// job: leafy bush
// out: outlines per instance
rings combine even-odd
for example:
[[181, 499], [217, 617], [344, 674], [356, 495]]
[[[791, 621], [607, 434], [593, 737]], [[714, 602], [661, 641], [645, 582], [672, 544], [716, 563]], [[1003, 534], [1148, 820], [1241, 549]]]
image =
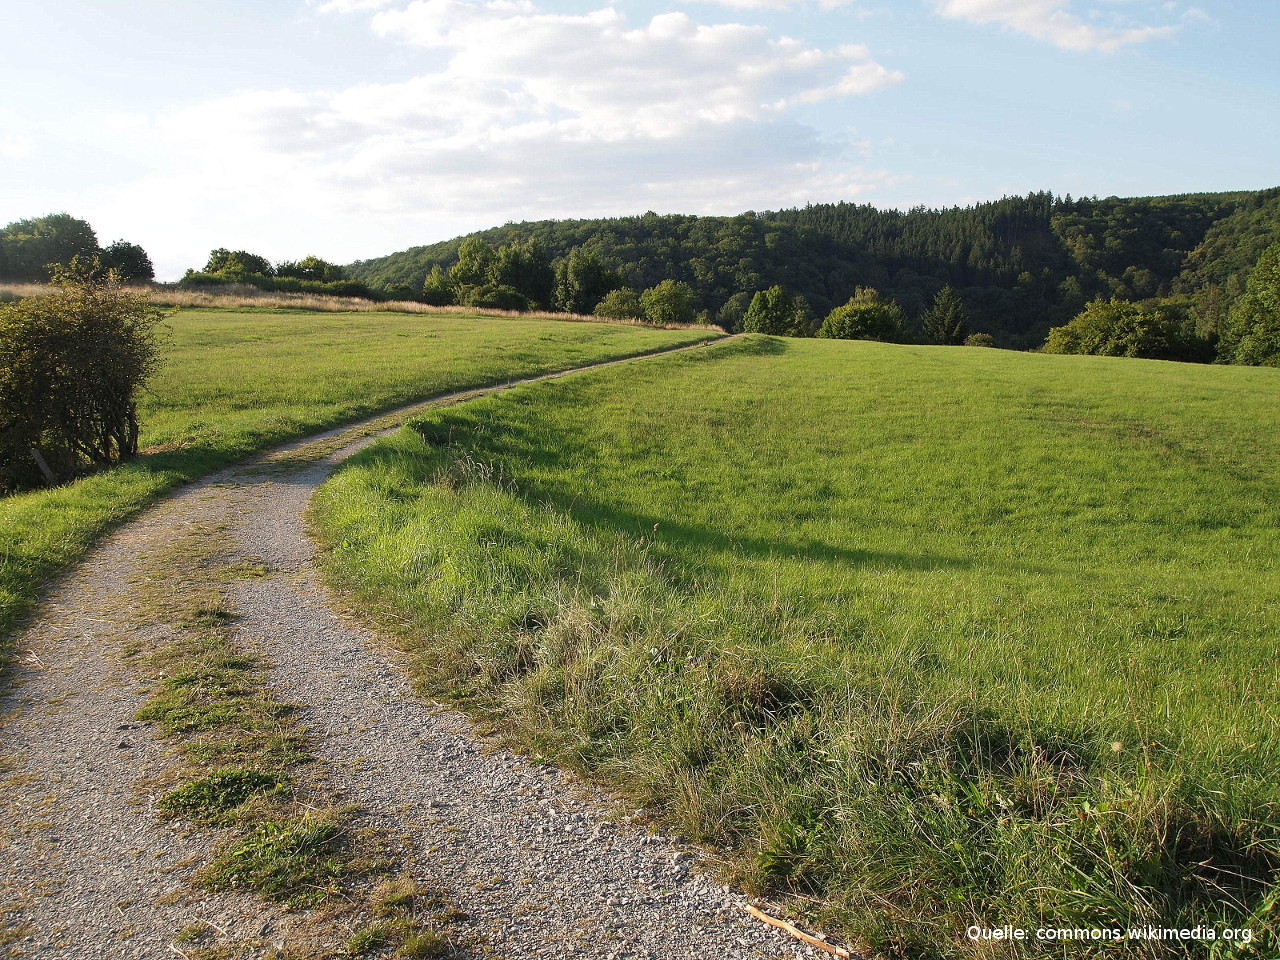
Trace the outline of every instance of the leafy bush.
[[514, 288], [510, 286], [490, 282], [479, 285], [460, 285], [456, 287], [457, 302], [462, 305], [490, 309], [525, 311], [530, 309], [530, 300]]
[[1051, 329], [1043, 349], [1045, 353], [1135, 357], [1140, 358], [1205, 362], [1212, 359], [1213, 350], [1208, 342], [1196, 336], [1188, 320], [1176, 306], [1159, 302], [1133, 303], [1112, 298], [1108, 301], [1096, 300], [1066, 325]]
[[846, 304], [831, 311], [825, 319], [818, 333], [819, 337], [842, 339], [858, 339], [899, 342], [903, 339], [905, 319], [902, 309], [896, 302], [883, 298], [875, 289], [860, 286]]
[[159, 364], [158, 312], [149, 306], [146, 296], [121, 290], [114, 272], [102, 277], [100, 262], [77, 259], [69, 269], [55, 268], [54, 282], [58, 289], [49, 296], [29, 298], [0, 306], [0, 489], [11, 489], [39, 482], [33, 450], [38, 450], [59, 479], [68, 479], [84, 466], [105, 467], [136, 455], [139, 444], [135, 396]]
[[743, 331], [785, 336], [810, 336], [812, 332], [812, 319], [807, 303], [803, 297], [796, 297], [780, 286], [775, 286], [755, 294], [742, 320]]
[[346, 272], [341, 267], [314, 256], [308, 256], [299, 261], [285, 261], [276, 265], [274, 274], [278, 277], [287, 277], [307, 281], [330, 282], [344, 281], [348, 279]]
[[639, 297], [647, 318], [654, 323], [663, 324], [681, 324], [690, 323], [694, 320], [693, 289], [686, 283], [667, 279], [643, 292]]
[[644, 319], [645, 311], [637, 292], [627, 286], [610, 292], [595, 306], [594, 315], [614, 319]]
[[994, 348], [998, 346], [994, 337], [987, 333], [976, 333], [967, 337], [964, 341], [964, 346]]

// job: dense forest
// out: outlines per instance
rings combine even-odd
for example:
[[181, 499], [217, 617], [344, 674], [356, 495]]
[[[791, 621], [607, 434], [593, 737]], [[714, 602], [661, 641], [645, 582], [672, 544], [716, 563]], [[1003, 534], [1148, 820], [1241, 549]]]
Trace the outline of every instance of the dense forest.
[[1262, 191], [1137, 198], [1071, 198], [1043, 192], [964, 207], [901, 211], [844, 203], [726, 217], [645, 214], [637, 217], [509, 224], [473, 235], [348, 265], [347, 275], [387, 294], [416, 297], [439, 280], [458, 264], [463, 242], [480, 239], [494, 248], [519, 247], [562, 267], [576, 247], [616, 274], [621, 284], [638, 292], [670, 280], [689, 285], [694, 309], [709, 321], [739, 328], [754, 294], [777, 286], [800, 298], [818, 318], [868, 288], [902, 307], [908, 332], [923, 336], [923, 321], [941, 290], [951, 286], [964, 306], [970, 330], [991, 335], [1002, 346], [1027, 349], [1041, 346], [1051, 328], [1067, 323], [1094, 300], [1140, 302], [1158, 298], [1176, 313], [1189, 334], [1212, 342], [1265, 248], [1280, 241], [1280, 188]]

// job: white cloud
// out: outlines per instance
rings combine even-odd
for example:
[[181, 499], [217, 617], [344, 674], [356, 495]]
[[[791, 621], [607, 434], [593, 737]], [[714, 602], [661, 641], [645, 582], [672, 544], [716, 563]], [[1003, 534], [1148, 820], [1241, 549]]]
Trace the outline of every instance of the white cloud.
[[1072, 13], [1070, 0], [934, 0], [936, 9], [944, 16], [980, 23], [999, 23], [1035, 38], [1049, 42], [1060, 48], [1079, 51], [1098, 50], [1111, 52], [1124, 46], [1172, 36], [1177, 31], [1177, 26], [1139, 26], [1123, 25], [1101, 26], [1089, 23]]
[[[805, 5], [806, 0], [698, 0], [698, 2], [715, 3], [735, 10], [785, 10], [792, 7]], [[818, 7], [823, 10], [832, 10], [857, 1], [855, 0], [816, 0]]]
[[390, 4], [393, 0], [328, 0], [319, 5], [318, 10], [323, 13], [351, 13], [382, 9]]
[[416, 0], [403, 9], [381, 12], [372, 19], [375, 31], [423, 46], [449, 49], [453, 55], [443, 79], [476, 89], [485, 86], [519, 92], [535, 115], [559, 124], [566, 135], [618, 140], [636, 136], [675, 136], [700, 124], [766, 118], [797, 104], [872, 92], [900, 81], [902, 76], [870, 60], [866, 49], [850, 46], [827, 52], [786, 37], [771, 37], [764, 27], [739, 24], [702, 25], [679, 11], [657, 15], [643, 26], [632, 28], [618, 9], [606, 8], [582, 15], [545, 14], [523, 0], [471, 3], [460, 0]]
[[666, 13], [634, 25], [612, 7], [575, 15], [546, 13], [526, 0], [467, 3], [456, 0], [402, 1], [363, 15], [422, 64], [408, 79], [328, 90], [299, 89], [247, 90], [156, 115], [114, 114], [77, 127], [77, 136], [116, 153], [121, 174], [110, 190], [63, 191], [57, 202], [110, 233], [144, 245], [165, 279], [204, 262], [211, 247], [247, 248], [276, 260], [313, 253], [338, 262], [373, 256], [509, 221], [634, 214], [646, 210], [711, 214], [856, 198], [868, 199], [895, 180], [875, 167], [865, 143], [850, 133], [829, 141], [804, 122], [811, 103], [843, 101], [885, 88], [903, 79], [859, 45], [821, 47], [741, 23], [706, 25], [683, 13]]
[[207, 101], [154, 118], [112, 116], [102, 135], [126, 140], [157, 172], [115, 194], [102, 219], [150, 217], [131, 231], [174, 254], [155, 256], [167, 276], [203, 260], [211, 246], [246, 247], [278, 260], [312, 253], [340, 261], [371, 256], [512, 220], [617, 215], [648, 210], [719, 213], [855, 197], [890, 181], [885, 173], [867, 168], [864, 145], [827, 142], [793, 115], [803, 105], [873, 93], [903, 79], [857, 44], [824, 49], [747, 24], [702, 24], [683, 13], [664, 13], [634, 27], [613, 7], [573, 16], [543, 12], [526, 0], [420, 0], [372, 14], [373, 28], [386, 37], [422, 47], [434, 71], [395, 83], [367, 83], [336, 91], [255, 90]]
[[31, 155], [34, 147], [34, 140], [29, 136], [14, 134], [6, 137], [0, 141], [0, 156], [12, 159], [22, 159]]

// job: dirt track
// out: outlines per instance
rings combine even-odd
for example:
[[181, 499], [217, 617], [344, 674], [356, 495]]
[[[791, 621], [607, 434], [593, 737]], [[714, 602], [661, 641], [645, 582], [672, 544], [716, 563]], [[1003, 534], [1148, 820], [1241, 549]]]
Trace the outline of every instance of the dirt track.
[[[128, 656], [140, 643], [154, 644], [166, 626], [138, 626], [131, 597], [142, 571], [177, 538], [194, 529], [220, 529], [231, 545], [225, 561], [260, 563], [269, 575], [235, 584], [230, 593], [237, 642], [270, 664], [266, 675], [276, 696], [297, 704], [326, 789], [393, 840], [402, 867], [445, 892], [467, 915], [454, 936], [460, 956], [714, 958], [811, 955], [811, 951], [742, 913], [744, 900], [700, 876], [693, 853], [630, 826], [617, 809], [555, 770], [492, 748], [476, 736], [466, 718], [417, 697], [377, 636], [336, 614], [316, 573], [301, 517], [312, 493], [337, 464], [422, 407], [418, 406], [300, 443], [276, 455], [273, 467], [243, 466], [189, 488], [116, 532], [58, 586], [18, 643], [22, 658], [3, 703], [4, 822], [0, 827], [0, 904], [11, 957], [175, 957], [175, 932], [198, 920], [241, 956], [259, 956], [290, 944], [291, 914], [248, 896], [196, 891], [189, 878], [207, 859], [214, 834], [159, 818], [153, 805], [171, 765], [170, 746], [134, 718], [152, 686]], [[484, 390], [433, 400], [453, 403]]]

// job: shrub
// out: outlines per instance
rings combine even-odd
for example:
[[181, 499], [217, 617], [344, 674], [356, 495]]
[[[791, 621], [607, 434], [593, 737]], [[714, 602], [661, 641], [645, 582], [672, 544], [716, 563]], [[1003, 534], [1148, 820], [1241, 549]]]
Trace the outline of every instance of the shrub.
[[808, 336], [812, 334], [812, 320], [807, 303], [803, 297], [796, 297], [780, 286], [775, 286], [755, 294], [742, 320], [742, 330], [782, 336]]
[[11, 489], [39, 482], [32, 450], [39, 450], [59, 480], [69, 479], [85, 465], [106, 467], [137, 454], [138, 434], [135, 395], [159, 365], [158, 311], [150, 306], [145, 295], [123, 291], [113, 271], [102, 276], [99, 261], [77, 258], [69, 268], [54, 268], [55, 293], [0, 306], [0, 489]]
[[880, 294], [872, 288], [861, 287], [856, 289], [853, 297], [845, 304], [832, 310], [825, 319], [818, 333], [819, 337], [843, 339], [858, 339], [899, 342], [903, 339], [905, 318], [901, 308], [896, 302], [882, 298]]
[[528, 298], [511, 286], [493, 283], [486, 283], [481, 285], [459, 285], [455, 288], [458, 304], [481, 308], [520, 311], [530, 310], [530, 302]]
[[997, 343], [994, 337], [987, 333], [976, 333], [967, 337], [964, 341], [963, 346], [997, 348]]
[[647, 318], [657, 324], [685, 324], [693, 322], [695, 314], [693, 303], [694, 294], [692, 289], [687, 283], [667, 279], [655, 286], [644, 291], [639, 297]]
[[1051, 329], [1043, 349], [1045, 353], [1101, 355], [1204, 362], [1212, 358], [1212, 349], [1206, 341], [1196, 337], [1185, 317], [1172, 305], [1155, 302], [1134, 303], [1113, 298], [1109, 301], [1095, 300], [1066, 325]]
[[628, 286], [608, 292], [596, 306], [594, 310], [595, 316], [617, 319], [644, 319], [645, 311], [638, 294]]

